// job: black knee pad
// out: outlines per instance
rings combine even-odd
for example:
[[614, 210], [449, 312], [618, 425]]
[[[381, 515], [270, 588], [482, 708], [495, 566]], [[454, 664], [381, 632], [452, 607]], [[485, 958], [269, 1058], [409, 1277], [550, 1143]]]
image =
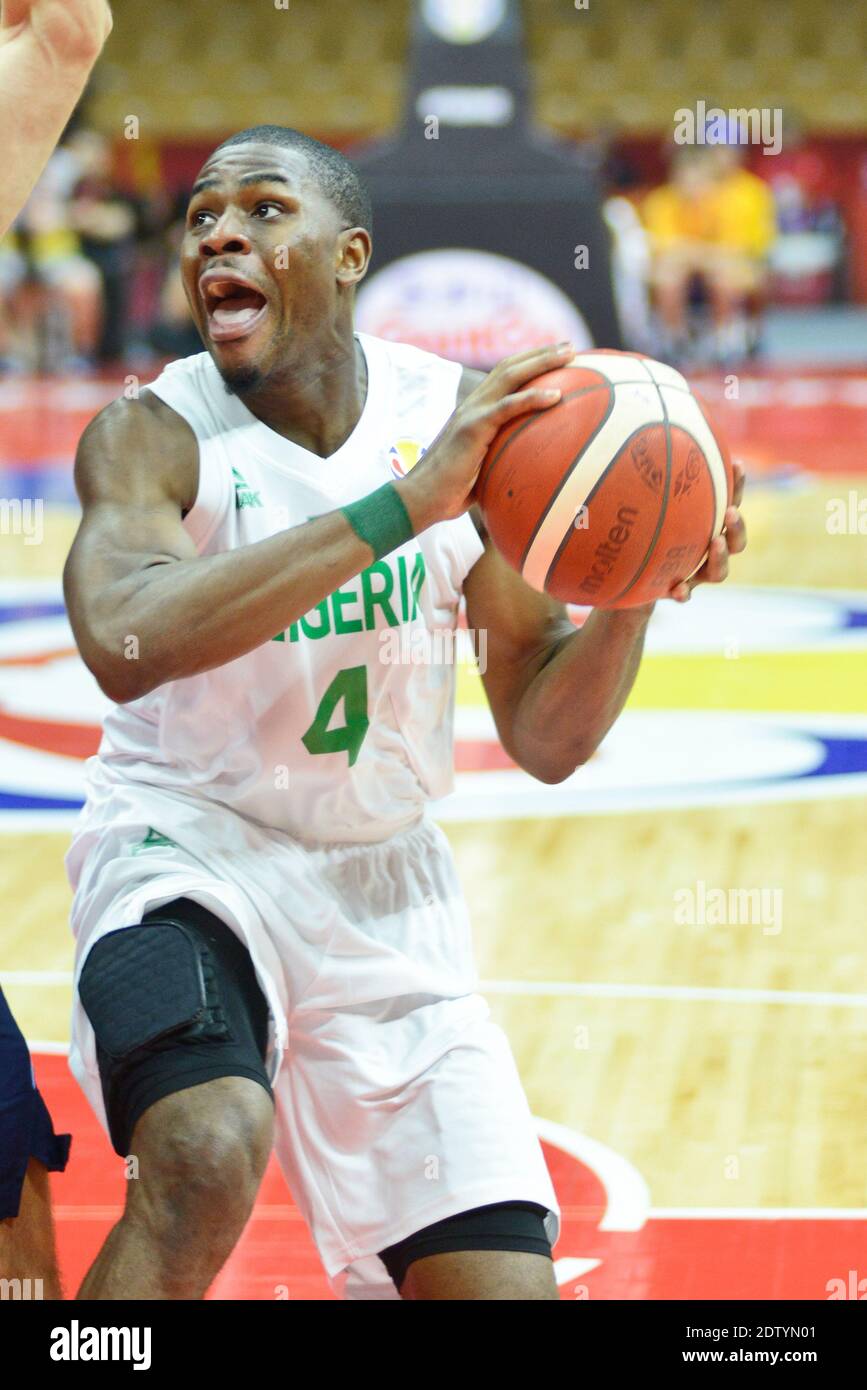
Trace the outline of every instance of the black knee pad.
[[113, 1060], [122, 1059], [138, 1048], [156, 1045], [174, 1036], [226, 1038], [228, 1032], [221, 1009], [212, 961], [206, 944], [185, 925], [168, 919], [117, 930], [100, 939], [87, 957], [79, 986], [79, 995], [101, 1049]]
[[119, 929], [98, 940], [88, 955], [79, 982], [79, 997], [96, 1036], [97, 1056], [112, 1140], [118, 1153], [127, 1154], [134, 1125], [146, 1108], [167, 1094], [226, 1075], [248, 1076], [271, 1093], [264, 1064], [268, 1031], [268, 1009], [246, 947], [225, 924], [195, 903], [181, 899], [148, 913], [141, 924]]
[[380, 1252], [380, 1257], [399, 1292], [409, 1267], [414, 1261], [431, 1255], [460, 1251], [495, 1250], [537, 1254], [551, 1259], [551, 1247], [545, 1227], [546, 1208], [523, 1200], [491, 1204], [467, 1210], [423, 1228], [404, 1240]]

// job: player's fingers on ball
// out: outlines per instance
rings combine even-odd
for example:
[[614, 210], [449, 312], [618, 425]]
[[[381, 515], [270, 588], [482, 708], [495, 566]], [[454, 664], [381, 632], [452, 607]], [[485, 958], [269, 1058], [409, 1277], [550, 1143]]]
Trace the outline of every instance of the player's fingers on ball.
[[684, 603], [689, 600], [691, 593], [691, 588], [687, 583], [681, 582], [673, 587], [669, 595], [670, 598], [679, 603]]
[[557, 356], [575, 355], [575, 346], [570, 340], [561, 340], [560, 342], [547, 344], [520, 352], [503, 359], [498, 366], [510, 368], [514, 367], [519, 368], [526, 364], [533, 366], [541, 359]]
[[733, 495], [732, 504], [735, 508], [739, 507], [743, 497], [745, 482], [745, 471], [743, 465], [735, 459], [732, 463], [733, 481]]
[[726, 510], [724, 527], [728, 550], [730, 554], [739, 554], [745, 549], [747, 542], [746, 523], [735, 505]]
[[567, 342], [554, 345], [550, 345], [505, 359], [493, 370], [492, 377], [497, 375], [500, 388], [511, 391], [516, 386], [544, 372], [567, 364], [575, 354], [574, 344]]
[[708, 582], [720, 582], [725, 579], [728, 573], [728, 547], [725, 536], [718, 536], [711, 544], [705, 566]]
[[500, 424], [520, 414], [550, 407], [560, 400], [562, 393], [558, 388], [533, 388], [506, 395], [491, 406], [489, 419]]

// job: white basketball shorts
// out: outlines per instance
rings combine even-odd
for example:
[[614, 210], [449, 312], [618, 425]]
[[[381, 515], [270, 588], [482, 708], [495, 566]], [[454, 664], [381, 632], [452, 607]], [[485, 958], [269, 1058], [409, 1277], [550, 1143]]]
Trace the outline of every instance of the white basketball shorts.
[[[146, 912], [180, 896], [194, 900], [223, 920], [247, 945], [272, 1016], [267, 1064], [276, 1102], [276, 1149], [279, 1162], [335, 1288], [347, 1298], [397, 1298], [378, 1252], [439, 1220], [476, 1206], [511, 1200], [533, 1201], [549, 1209], [548, 1234], [554, 1242], [558, 1228], [558, 1206], [508, 1043], [478, 991], [468, 916], [448, 841], [437, 825], [427, 819], [381, 843], [308, 848], [202, 800], [139, 786], [113, 785], [85, 809], [66, 861], [75, 894], [71, 921], [77, 940], [76, 981], [88, 951], [104, 933], [139, 923]], [[76, 996], [70, 1065], [102, 1123], [106, 1124], [92, 1029]]]

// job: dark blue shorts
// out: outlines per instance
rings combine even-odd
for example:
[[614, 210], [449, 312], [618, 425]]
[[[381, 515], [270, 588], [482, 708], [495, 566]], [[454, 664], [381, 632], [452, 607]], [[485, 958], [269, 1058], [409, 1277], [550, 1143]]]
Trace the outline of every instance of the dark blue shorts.
[[24, 1039], [0, 989], [0, 1221], [18, 1216], [23, 1185], [29, 1159], [36, 1158], [50, 1171], [62, 1171], [66, 1166], [71, 1140], [70, 1135], [56, 1135], [46, 1106], [35, 1085], [30, 1056]]

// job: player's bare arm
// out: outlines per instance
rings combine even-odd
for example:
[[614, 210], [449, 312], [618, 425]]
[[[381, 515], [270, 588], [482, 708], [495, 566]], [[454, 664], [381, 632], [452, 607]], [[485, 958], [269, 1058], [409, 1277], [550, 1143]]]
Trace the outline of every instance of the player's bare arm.
[[[186, 421], [146, 391], [138, 401], [118, 401], [99, 414], [82, 436], [76, 460], [76, 483], [84, 514], [63, 575], [71, 625], [83, 657], [105, 694], [121, 704], [140, 697], [162, 684], [228, 663], [270, 640], [369, 564], [373, 553], [339, 510], [230, 553], [200, 558], [181, 520], [194, 503], [198, 479], [198, 445]], [[484, 394], [457, 410], [430, 450], [419, 488], [408, 478], [397, 485], [416, 531], [467, 509], [470, 490], [487, 446], [497, 430], [514, 415], [552, 403], [558, 396], [538, 390], [515, 389], [572, 350], [559, 348], [525, 355], [489, 379]]]
[[[161, 684], [222, 665], [269, 640], [370, 562], [371, 552], [338, 511], [231, 553], [200, 558], [181, 520], [194, 503], [198, 479], [198, 445], [188, 423], [151, 393], [144, 392], [140, 400], [116, 402], [98, 415], [82, 436], [76, 460], [76, 483], [84, 514], [64, 571], [64, 588], [71, 622], [82, 656], [106, 695], [120, 703], [138, 698]], [[126, 660], [130, 635], [137, 639], [138, 659]]]
[[112, 16], [107, 0], [3, 0], [0, 9], [0, 149], [15, 152], [15, 159], [7, 162], [0, 197], [0, 235], [4, 234], [17, 216], [45, 166], [84, 89], [88, 77], [112, 28]]
[[[470, 629], [487, 633], [487, 663], [483, 681], [501, 741], [514, 760], [532, 775], [545, 782], [559, 782], [590, 758], [621, 712], [639, 669], [647, 623], [654, 605], [618, 610], [595, 609], [581, 629], [576, 631], [562, 604], [530, 588], [486, 539], [485, 552], [467, 576], [464, 585]], [[736, 463], [733, 505], [727, 510], [724, 535], [717, 537], [701, 570], [687, 583], [676, 586], [670, 597], [683, 602], [698, 582], [721, 582], [727, 576], [729, 555], [741, 552], [746, 544], [745, 526], [738, 510], [743, 490], [743, 470]], [[485, 379], [481, 373], [467, 370], [462, 383], [462, 395], [469, 399]]]

